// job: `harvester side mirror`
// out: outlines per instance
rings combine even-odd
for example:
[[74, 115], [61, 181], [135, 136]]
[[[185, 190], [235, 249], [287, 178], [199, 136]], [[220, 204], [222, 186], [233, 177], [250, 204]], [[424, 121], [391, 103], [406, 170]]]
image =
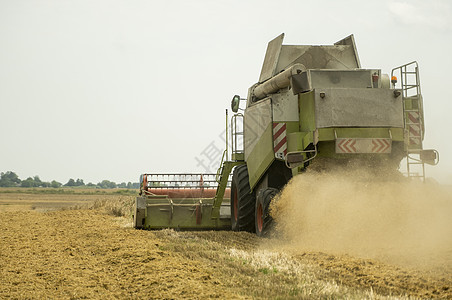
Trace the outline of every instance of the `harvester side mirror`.
[[240, 98], [241, 99], [239, 95], [235, 95], [232, 100], [231, 103], [231, 109], [234, 113], [238, 112], [240, 102]]
[[302, 152], [289, 152], [286, 156], [286, 165], [291, 169], [299, 166], [303, 164], [304, 162], [304, 157]]
[[422, 150], [420, 153], [420, 158], [422, 162], [428, 164], [433, 165], [437, 165], [439, 161], [439, 154], [437, 150], [431, 149], [427, 149], [429, 150]]

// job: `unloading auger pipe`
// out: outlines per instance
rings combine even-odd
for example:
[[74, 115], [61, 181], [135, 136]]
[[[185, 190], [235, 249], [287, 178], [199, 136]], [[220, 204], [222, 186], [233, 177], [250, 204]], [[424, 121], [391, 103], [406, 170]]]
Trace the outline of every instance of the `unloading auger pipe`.
[[268, 80], [256, 86], [253, 91], [253, 95], [258, 99], [263, 99], [268, 95], [276, 92], [281, 89], [288, 87], [290, 84], [290, 78], [294, 75], [299, 74], [306, 71], [306, 67], [302, 64], [294, 64], [294, 65], [274, 76]]

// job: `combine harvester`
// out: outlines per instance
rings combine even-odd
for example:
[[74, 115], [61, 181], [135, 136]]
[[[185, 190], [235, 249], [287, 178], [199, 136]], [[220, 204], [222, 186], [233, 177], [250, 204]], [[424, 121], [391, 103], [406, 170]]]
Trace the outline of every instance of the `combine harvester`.
[[[258, 84], [250, 86], [247, 99], [234, 96], [231, 104], [234, 114], [231, 119], [231, 154], [229, 158], [227, 145], [217, 174], [142, 174], [140, 195], [136, 200], [134, 223], [136, 228], [154, 229], [171, 228], [184, 230], [221, 229], [255, 232], [260, 236], [265, 234], [271, 219], [268, 212], [270, 201], [288, 182], [291, 178], [305, 171], [313, 160], [322, 158], [346, 164], [352, 161], [365, 165], [398, 170], [401, 160], [406, 157], [407, 176], [425, 180], [424, 163], [436, 165], [440, 159], [437, 150], [423, 150], [424, 127], [423, 106], [417, 61], [392, 69], [391, 77], [377, 69], [362, 69], [352, 34], [331, 46], [283, 45], [283, 34], [269, 42]], [[247, 100], [244, 114], [238, 113], [241, 100]]]

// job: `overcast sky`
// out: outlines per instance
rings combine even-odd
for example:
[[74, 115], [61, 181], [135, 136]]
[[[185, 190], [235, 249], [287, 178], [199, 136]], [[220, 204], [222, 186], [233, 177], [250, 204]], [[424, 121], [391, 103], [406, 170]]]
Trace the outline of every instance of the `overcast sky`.
[[452, 97], [449, 92], [452, 81], [452, 2], [448, 0], [316, 1], [216, 1], [62, 0], [32, 1], [0, 0], [0, 171], [15, 171], [21, 179], [36, 175], [47, 181], [56, 180], [65, 183], [70, 178], [81, 178], [94, 183], [107, 179], [117, 182], [137, 181], [142, 172], [186, 172], [205, 171], [203, 164], [216, 165], [220, 161], [208, 161], [205, 151], [214, 156], [215, 149], [223, 149], [224, 114], [234, 93], [246, 97], [248, 87], [258, 80], [268, 41], [282, 33], [286, 33], [284, 44], [331, 44], [353, 33], [363, 68], [380, 68], [387, 74], [395, 67], [417, 59], [420, 66], [422, 90], [424, 98], [426, 131], [424, 148], [436, 148], [441, 154], [440, 165], [427, 169], [427, 175], [452, 184], [452, 137], [451, 133]]

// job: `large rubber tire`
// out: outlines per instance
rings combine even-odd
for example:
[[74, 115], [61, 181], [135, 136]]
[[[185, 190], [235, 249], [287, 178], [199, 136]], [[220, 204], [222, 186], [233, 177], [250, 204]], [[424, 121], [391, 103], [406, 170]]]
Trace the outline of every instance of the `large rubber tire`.
[[260, 191], [258, 196], [256, 200], [255, 215], [255, 231], [257, 235], [262, 237], [268, 235], [271, 228], [272, 223], [272, 219], [269, 212], [269, 208], [271, 200], [275, 197], [279, 190], [274, 188], [267, 188]]
[[231, 227], [233, 231], [241, 231], [254, 232], [255, 216], [255, 197], [250, 188], [249, 183], [249, 179], [247, 167], [246, 165], [240, 165], [234, 168], [233, 173], [231, 191]]

